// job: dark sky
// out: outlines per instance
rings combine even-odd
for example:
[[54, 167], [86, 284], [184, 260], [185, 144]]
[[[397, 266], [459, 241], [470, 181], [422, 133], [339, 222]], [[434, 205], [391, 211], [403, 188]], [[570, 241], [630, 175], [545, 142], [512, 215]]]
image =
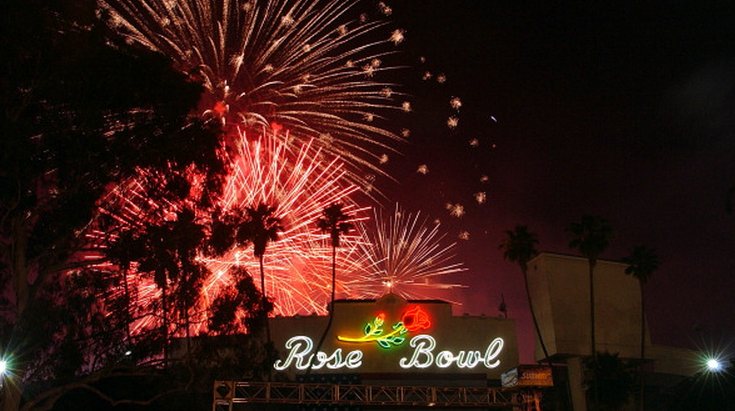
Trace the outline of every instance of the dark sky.
[[[452, 239], [462, 230], [470, 231], [470, 241], [460, 241], [458, 254], [470, 270], [457, 278], [473, 286], [461, 296], [465, 301], [463, 312], [495, 314], [503, 292], [511, 315], [519, 320], [522, 337], [531, 333], [519, 268], [503, 261], [498, 246], [504, 232], [520, 222], [538, 234], [543, 251], [571, 253], [565, 228], [584, 214], [597, 214], [609, 219], [617, 235], [603, 258], [618, 260], [637, 244], [655, 248], [663, 264], [648, 284], [648, 315], [655, 343], [691, 346], [718, 344], [735, 339], [735, 217], [725, 213], [726, 192], [735, 182], [735, 5], [725, 3], [701, 2], [615, 6], [619, 3], [564, 5], [485, 1], [411, 1], [392, 3], [396, 24], [406, 29], [408, 57], [415, 62], [423, 55], [427, 62], [406, 75], [415, 110], [410, 145], [403, 150], [404, 156], [391, 162], [392, 172], [400, 184], [384, 191], [407, 207], [440, 216]], [[451, 132], [446, 126], [450, 96], [461, 97], [460, 126]], [[442, 206], [447, 202], [465, 204], [467, 213], [461, 220], [450, 218]], [[445, 84], [419, 80], [422, 70], [447, 74]], [[473, 204], [472, 192], [487, 191], [488, 204]], [[428, 163], [431, 173], [425, 177], [414, 172], [419, 164]], [[529, 338], [523, 338], [524, 360], [528, 361]], [[473, 149], [467, 142], [477, 137], [481, 145]], [[483, 173], [491, 179], [485, 185], [478, 181]]]

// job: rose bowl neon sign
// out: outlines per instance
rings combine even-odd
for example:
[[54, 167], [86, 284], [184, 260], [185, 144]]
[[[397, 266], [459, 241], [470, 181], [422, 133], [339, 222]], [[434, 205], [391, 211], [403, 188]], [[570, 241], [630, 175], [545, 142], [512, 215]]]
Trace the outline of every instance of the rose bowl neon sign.
[[[431, 320], [428, 314], [418, 306], [408, 307], [401, 316], [401, 320], [389, 327], [384, 326], [386, 315], [381, 312], [363, 327], [363, 336], [350, 336], [338, 335], [337, 340], [349, 346], [377, 343], [381, 349], [409, 349], [405, 356], [398, 359], [398, 366], [403, 369], [424, 369], [432, 367], [443, 369], [454, 367], [461, 369], [471, 369], [478, 368], [494, 369], [500, 365], [500, 357], [505, 341], [499, 337], [494, 339], [482, 350], [437, 350], [437, 341], [431, 334], [424, 333], [411, 336], [411, 334], [427, 330], [431, 327]], [[292, 337], [285, 343], [286, 354], [285, 358], [274, 363], [274, 368], [281, 372], [291, 367], [305, 371], [313, 361], [312, 369], [318, 370], [324, 368], [332, 370], [345, 369], [358, 369], [363, 365], [364, 353], [361, 349], [344, 350], [338, 347], [331, 352], [318, 351], [314, 353], [314, 343], [310, 337], [301, 335]]]
[[[422, 369], [434, 366], [441, 368], [446, 368], [453, 366], [470, 369], [481, 366], [491, 370], [501, 365], [498, 357], [502, 351], [504, 343], [503, 339], [498, 337], [491, 341], [484, 352], [477, 350], [462, 350], [456, 351], [444, 350], [436, 352], [437, 341], [431, 335], [421, 334], [411, 338], [408, 345], [412, 348], [411, 355], [399, 359], [399, 366], [404, 369]], [[314, 363], [312, 368], [317, 370], [325, 367], [333, 370], [345, 368], [350, 369], [358, 369], [362, 364], [363, 352], [358, 349], [344, 353], [341, 347], [330, 353], [319, 351], [315, 354], [311, 353], [314, 347], [313, 340], [306, 336], [296, 336], [289, 339], [284, 346], [289, 351], [284, 360], [277, 360], [274, 364], [274, 369], [281, 371], [285, 370], [292, 366], [299, 370], [307, 370], [314, 356]]]

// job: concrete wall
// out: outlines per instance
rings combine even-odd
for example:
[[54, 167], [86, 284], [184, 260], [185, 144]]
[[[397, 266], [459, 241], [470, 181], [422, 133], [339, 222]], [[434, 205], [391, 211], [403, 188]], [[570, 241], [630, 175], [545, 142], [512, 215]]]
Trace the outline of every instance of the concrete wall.
[[[550, 355], [574, 355], [585, 356], [590, 355], [589, 269], [587, 260], [580, 257], [543, 253], [529, 263], [529, 288], [545, 341]], [[594, 277], [595, 297], [596, 339], [597, 351], [617, 352], [623, 357], [635, 358], [639, 356], [640, 348], [640, 289], [636, 279], [624, 273], [626, 265], [621, 263], [599, 260], [595, 268]], [[543, 352], [537, 347], [536, 358], [541, 359]], [[646, 330], [647, 345], [651, 344]]]

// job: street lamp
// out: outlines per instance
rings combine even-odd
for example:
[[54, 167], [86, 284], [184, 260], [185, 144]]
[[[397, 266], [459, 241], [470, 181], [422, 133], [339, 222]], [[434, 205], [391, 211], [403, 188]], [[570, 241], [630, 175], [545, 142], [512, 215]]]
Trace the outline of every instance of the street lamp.
[[715, 358], [708, 358], [706, 362], [707, 370], [711, 372], [717, 372], [721, 371], [723, 367], [721, 361]]
[[3, 359], [0, 359], [0, 390], [3, 390], [5, 383], [5, 377], [7, 373], [8, 369], [8, 364], [7, 360]]

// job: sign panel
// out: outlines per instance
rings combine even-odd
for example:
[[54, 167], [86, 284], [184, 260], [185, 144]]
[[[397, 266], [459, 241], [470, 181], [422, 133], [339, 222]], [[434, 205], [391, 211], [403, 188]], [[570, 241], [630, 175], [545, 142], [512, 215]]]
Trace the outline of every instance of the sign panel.
[[500, 373], [517, 365], [518, 359], [513, 321], [489, 317], [452, 316], [450, 303], [438, 301], [407, 301], [391, 293], [376, 301], [336, 301], [333, 325], [321, 348], [317, 351], [316, 346], [327, 323], [327, 318], [319, 316], [277, 318], [270, 320], [274, 343], [280, 355], [273, 365], [275, 370], [291, 373], [305, 371], [312, 362], [312, 370], [320, 372], [381, 373], [484, 373], [490, 378], [500, 378]]
[[539, 365], [519, 365], [519, 366], [505, 372], [501, 375], [501, 382], [503, 387], [549, 387], [553, 386], [552, 370], [549, 366]]

